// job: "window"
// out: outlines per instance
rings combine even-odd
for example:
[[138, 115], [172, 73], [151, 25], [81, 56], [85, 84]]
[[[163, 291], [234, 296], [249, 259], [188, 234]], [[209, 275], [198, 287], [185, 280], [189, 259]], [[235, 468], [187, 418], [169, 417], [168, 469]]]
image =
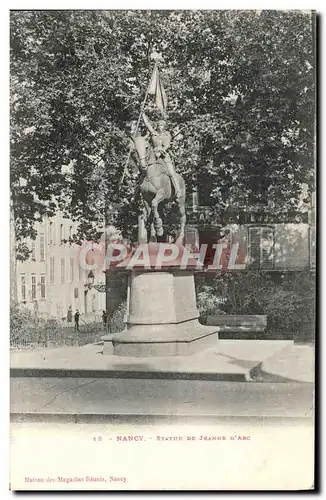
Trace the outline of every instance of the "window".
[[43, 300], [46, 296], [45, 283], [45, 275], [41, 275], [40, 277], [41, 293], [41, 297]]
[[78, 292], [78, 288], [76, 286], [74, 289], [74, 298], [78, 298], [79, 294]]
[[84, 281], [84, 271], [80, 264], [79, 265], [79, 281], [82, 282]]
[[192, 196], [192, 208], [195, 212], [197, 209], [199, 204], [198, 201], [198, 191], [197, 186], [195, 191], [193, 191]]
[[32, 275], [32, 300], [35, 300], [36, 298], [36, 275]]
[[50, 283], [52, 284], [54, 283], [55, 269], [55, 261], [54, 257], [51, 257], [50, 260]]
[[199, 246], [206, 244], [207, 246], [204, 261], [204, 266], [213, 265], [215, 254], [215, 250], [214, 246], [218, 243], [218, 232], [216, 228], [212, 228], [208, 229], [198, 229], [199, 235]]
[[197, 228], [188, 226], [185, 231], [185, 241], [187, 245], [191, 245], [192, 250], [199, 248], [199, 233]]
[[43, 261], [45, 260], [45, 245], [44, 234], [40, 234], [40, 260]]
[[72, 257], [70, 257], [70, 282], [73, 283], [74, 279], [74, 258]]
[[63, 225], [64, 224], [61, 224], [60, 227], [60, 243], [61, 245], [63, 238], [64, 240]]
[[34, 241], [32, 241], [31, 254], [31, 258], [32, 260], [36, 260], [36, 242]]
[[49, 244], [53, 244], [54, 243], [53, 240], [53, 224], [51, 221], [49, 224]]
[[249, 251], [250, 263], [251, 267], [255, 268], [266, 269], [272, 269], [274, 257], [273, 253], [274, 245], [274, 229], [271, 227], [264, 226], [266, 227], [249, 227]]
[[61, 258], [61, 284], [64, 284], [65, 282], [65, 258]]
[[26, 299], [26, 279], [25, 274], [22, 274], [20, 278], [21, 284], [21, 295], [22, 301], [25, 301]]
[[261, 228], [255, 228], [251, 227], [250, 229], [249, 227], [249, 250], [250, 264], [252, 267], [259, 268], [260, 266], [260, 244], [261, 232]]
[[72, 226], [69, 226], [69, 240], [72, 236]]
[[197, 187], [198, 191], [197, 202], [200, 206], [208, 206], [215, 205], [216, 202], [211, 196], [214, 184], [214, 179], [208, 170], [203, 170], [200, 175], [197, 179]]

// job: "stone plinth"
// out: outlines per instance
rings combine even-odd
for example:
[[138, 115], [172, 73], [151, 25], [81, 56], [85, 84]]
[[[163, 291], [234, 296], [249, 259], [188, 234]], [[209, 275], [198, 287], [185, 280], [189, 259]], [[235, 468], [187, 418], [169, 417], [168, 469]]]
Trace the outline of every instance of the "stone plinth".
[[133, 325], [169, 325], [197, 319], [200, 316], [196, 306], [196, 299], [193, 274], [191, 272], [173, 271], [147, 271], [143, 272], [137, 271], [132, 272], [130, 282], [130, 297], [129, 310], [126, 317], [126, 323]]
[[178, 258], [164, 266], [156, 267], [153, 257], [156, 248], [152, 244], [150, 253], [151, 257], [150, 267], [146, 269], [137, 266], [132, 270], [128, 270], [128, 262], [123, 267], [129, 274], [127, 313], [125, 319], [126, 327], [124, 331], [120, 333], [103, 337], [104, 343], [103, 354], [113, 354], [119, 356], [145, 357], [150, 356], [180, 356], [193, 354], [211, 347], [217, 347], [219, 326], [203, 326], [198, 321], [199, 314], [196, 303], [194, 272], [188, 269], [182, 270], [178, 264]]

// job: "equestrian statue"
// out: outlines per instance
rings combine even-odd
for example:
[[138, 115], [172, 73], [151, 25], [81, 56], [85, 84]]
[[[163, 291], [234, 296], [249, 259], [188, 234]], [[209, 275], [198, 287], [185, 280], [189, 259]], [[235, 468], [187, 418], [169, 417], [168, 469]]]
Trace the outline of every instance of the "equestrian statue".
[[[130, 150], [127, 165], [131, 158], [140, 171], [139, 185], [143, 206], [143, 210], [139, 224], [139, 243], [148, 243], [148, 232], [150, 232], [150, 241], [155, 241], [164, 235], [163, 223], [159, 210], [160, 202], [175, 200], [178, 206], [180, 217], [180, 228], [176, 243], [182, 245], [184, 241], [186, 217], [185, 208], [185, 199], [186, 193], [185, 182], [182, 176], [176, 172], [173, 160], [173, 154], [171, 150], [171, 135], [167, 128], [167, 122], [162, 119], [158, 120], [156, 129], [144, 112], [145, 104], [148, 94], [154, 93], [156, 97], [156, 103], [163, 115], [167, 104], [165, 92], [158, 72], [157, 61], [154, 68], [151, 80], [147, 90], [138, 121], [132, 123]], [[142, 135], [140, 130], [141, 120], [146, 129], [146, 133]]]

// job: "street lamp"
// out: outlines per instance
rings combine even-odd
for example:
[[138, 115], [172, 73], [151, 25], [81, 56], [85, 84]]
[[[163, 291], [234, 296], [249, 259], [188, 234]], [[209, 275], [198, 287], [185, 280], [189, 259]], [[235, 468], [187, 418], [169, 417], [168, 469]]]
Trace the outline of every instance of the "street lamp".
[[87, 279], [87, 283], [83, 286], [85, 286], [87, 292], [93, 288], [94, 284], [95, 277], [93, 272], [91, 270], [88, 274]]
[[84, 308], [85, 316], [87, 313], [87, 295], [90, 290], [94, 287], [94, 283], [95, 277], [93, 271], [90, 271], [87, 276], [87, 281], [84, 285], [85, 289], [84, 294]]
[[98, 284], [96, 285], [94, 284], [95, 278], [93, 271], [90, 271], [87, 276], [87, 281], [84, 285], [85, 289], [85, 296], [88, 292], [88, 291], [94, 288], [97, 291], [103, 293], [112, 291], [111, 290], [111, 288], [105, 284]]

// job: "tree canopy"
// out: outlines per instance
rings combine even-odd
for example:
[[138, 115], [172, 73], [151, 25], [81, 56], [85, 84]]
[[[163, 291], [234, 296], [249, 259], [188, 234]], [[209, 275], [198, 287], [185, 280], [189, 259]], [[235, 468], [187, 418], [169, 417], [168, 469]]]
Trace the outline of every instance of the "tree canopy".
[[[107, 207], [119, 205], [116, 223], [127, 236], [134, 234], [138, 202], [135, 198], [136, 178], [132, 177], [120, 185], [129, 145], [130, 121], [137, 118], [148, 83], [151, 68], [149, 56], [154, 48], [162, 54], [161, 72], [168, 98], [168, 126], [175, 138], [173, 147], [177, 170], [185, 177], [189, 194], [203, 179], [210, 188], [209, 197], [216, 213], [221, 214], [231, 206], [248, 206], [269, 201], [274, 202], [275, 212], [296, 208], [301, 184], [306, 183], [314, 189], [315, 87], [314, 20], [312, 15], [298, 11], [60, 11], [12, 11], [11, 17], [11, 194], [18, 242], [33, 234], [34, 221], [46, 215], [53, 215], [58, 208], [68, 217], [80, 223], [75, 239], [96, 238], [99, 224]], [[153, 106], [147, 110], [155, 118]]]

